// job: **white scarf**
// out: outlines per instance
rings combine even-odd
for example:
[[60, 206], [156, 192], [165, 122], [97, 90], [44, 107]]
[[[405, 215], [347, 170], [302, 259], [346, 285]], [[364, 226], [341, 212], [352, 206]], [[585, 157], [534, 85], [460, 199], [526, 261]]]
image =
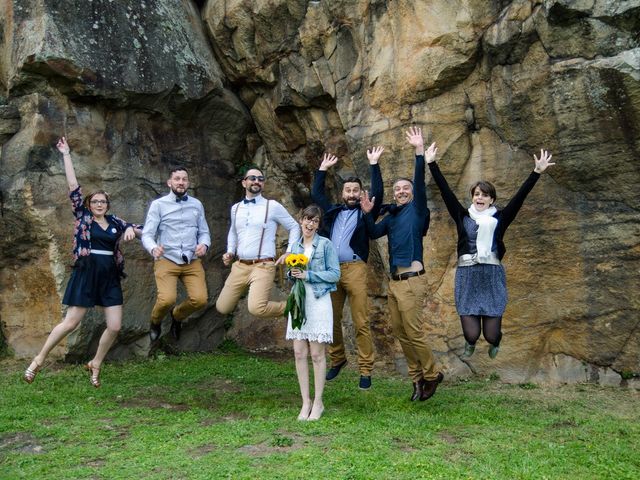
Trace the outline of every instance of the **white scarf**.
[[498, 210], [493, 206], [492, 206], [480, 212], [476, 208], [472, 203], [468, 210], [470, 217], [475, 221], [478, 226], [478, 231], [476, 243], [478, 259], [481, 263], [491, 256], [494, 233], [497, 225], [497, 220], [494, 216]]

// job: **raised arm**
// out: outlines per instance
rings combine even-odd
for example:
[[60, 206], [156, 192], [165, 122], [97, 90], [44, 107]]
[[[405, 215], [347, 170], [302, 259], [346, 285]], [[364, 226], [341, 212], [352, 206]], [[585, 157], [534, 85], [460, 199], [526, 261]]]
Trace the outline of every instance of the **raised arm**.
[[435, 160], [435, 154], [431, 158], [428, 154], [426, 159], [432, 176], [441, 193], [441, 195], [449, 213], [452, 218], [457, 219], [464, 215], [466, 211], [465, 207], [461, 204], [454, 193], [449, 186], [444, 176], [440, 170], [438, 165]]
[[312, 201], [322, 208], [325, 211], [330, 208], [331, 204], [325, 193], [325, 188], [326, 172], [338, 162], [338, 157], [329, 153], [324, 153], [321, 164], [315, 175], [311, 193]]
[[367, 151], [367, 155], [370, 165], [371, 187], [370, 195], [375, 201], [371, 213], [375, 221], [378, 218], [384, 194], [382, 177], [380, 168], [378, 164], [380, 158], [385, 149], [381, 146], [377, 146]]
[[525, 181], [518, 191], [502, 211], [502, 220], [503, 228], [505, 231], [509, 224], [514, 220], [524, 201], [538, 180], [541, 174], [550, 166], [555, 165], [556, 164], [550, 162], [552, 156], [548, 151], [541, 149], [541, 154], [539, 159], [535, 154], [534, 157], [535, 166], [533, 171]]
[[68, 185], [70, 192], [78, 188], [78, 183], [70, 154], [70, 149], [67, 142], [65, 137], [61, 137], [58, 141], [56, 145], [57, 149], [62, 153], [66, 177]]
[[[406, 133], [406, 137], [409, 144], [415, 148], [415, 164], [413, 186], [413, 202], [419, 212], [426, 214], [427, 210], [427, 203], [425, 179], [425, 171], [424, 142], [421, 128], [417, 127], [411, 127]], [[430, 153], [437, 150], [434, 143], [429, 148]]]

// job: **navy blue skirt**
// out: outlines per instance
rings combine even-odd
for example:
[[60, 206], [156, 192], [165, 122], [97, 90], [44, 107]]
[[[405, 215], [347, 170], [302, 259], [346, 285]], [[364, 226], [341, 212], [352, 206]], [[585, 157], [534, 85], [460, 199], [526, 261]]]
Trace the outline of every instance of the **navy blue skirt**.
[[114, 256], [92, 254], [84, 257], [80, 257], [74, 266], [72, 274], [67, 286], [62, 303], [69, 306], [77, 306], [90, 308], [96, 305], [106, 307], [123, 305], [123, 297], [119, 273], [116, 265]]
[[457, 268], [455, 279], [455, 299], [458, 315], [490, 316], [495, 317], [502, 316], [506, 308], [507, 300], [506, 275], [503, 265], [479, 264], [470, 266]]

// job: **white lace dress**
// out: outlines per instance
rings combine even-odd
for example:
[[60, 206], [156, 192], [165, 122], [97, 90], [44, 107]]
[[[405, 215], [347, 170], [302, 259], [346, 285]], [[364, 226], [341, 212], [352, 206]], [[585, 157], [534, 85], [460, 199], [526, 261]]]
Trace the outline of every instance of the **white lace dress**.
[[[328, 292], [320, 298], [316, 298], [310, 283], [304, 281], [305, 290], [306, 294], [305, 299], [305, 314], [306, 320], [300, 329], [292, 329], [291, 318], [289, 314], [286, 336], [286, 340], [306, 340], [321, 343], [333, 343], [333, 320], [331, 296]], [[305, 256], [311, 259], [312, 251], [312, 247], [304, 251]]]

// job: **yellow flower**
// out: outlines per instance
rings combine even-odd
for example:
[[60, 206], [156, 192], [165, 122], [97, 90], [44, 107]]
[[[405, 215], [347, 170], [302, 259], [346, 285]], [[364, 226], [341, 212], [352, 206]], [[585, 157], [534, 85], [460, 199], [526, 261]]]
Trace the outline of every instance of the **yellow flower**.
[[292, 268], [299, 267], [297, 266], [303, 267], [308, 264], [309, 260], [304, 254], [291, 254], [286, 258], [286, 262], [287, 267]]
[[299, 263], [301, 266], [305, 266], [308, 264], [309, 260], [304, 254], [299, 254]]

